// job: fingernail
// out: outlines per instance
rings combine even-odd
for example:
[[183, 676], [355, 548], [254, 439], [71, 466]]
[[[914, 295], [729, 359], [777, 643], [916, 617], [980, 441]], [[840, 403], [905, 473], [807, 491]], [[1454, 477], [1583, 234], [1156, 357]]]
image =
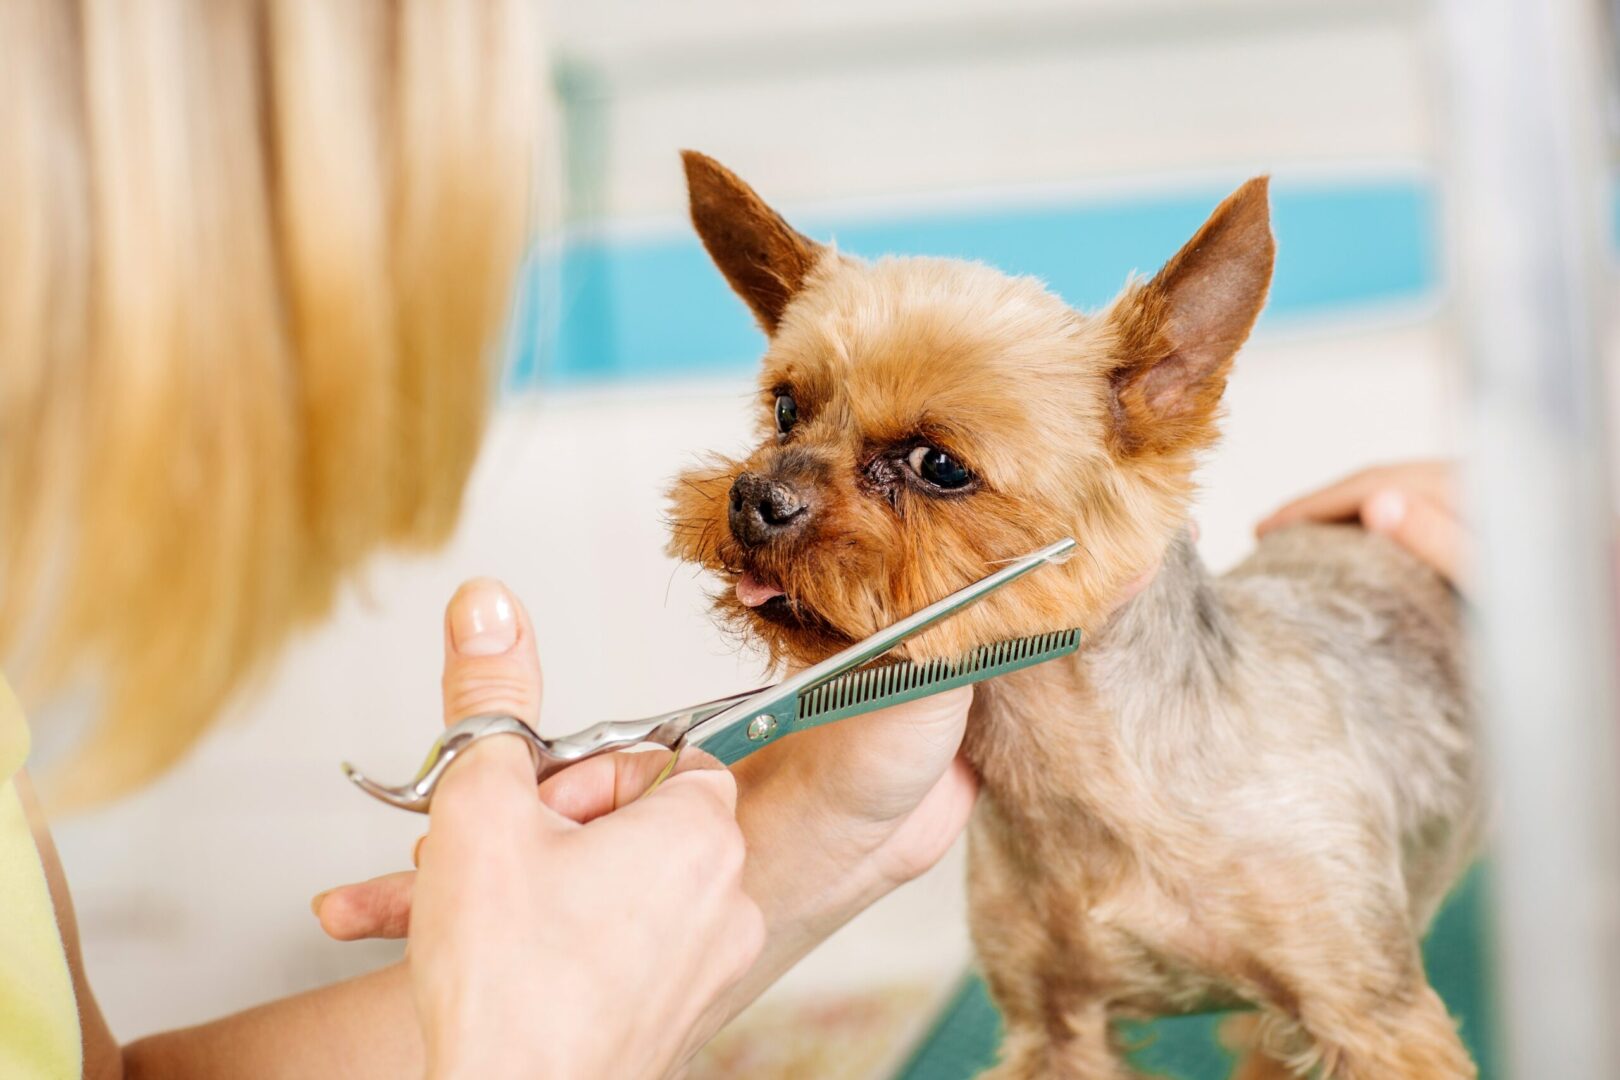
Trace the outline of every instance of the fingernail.
[[449, 619], [453, 644], [458, 653], [468, 656], [489, 656], [502, 654], [510, 650], [517, 641], [518, 627], [514, 604], [510, 595], [500, 583], [486, 579], [471, 582], [463, 586], [452, 600]]
[[1372, 496], [1364, 506], [1362, 516], [1365, 525], [1372, 531], [1384, 533], [1392, 532], [1399, 528], [1406, 515], [1407, 509], [1406, 498], [1398, 491], [1384, 491]]
[[320, 908], [323, 900], [329, 895], [332, 890], [325, 890], [315, 895], [311, 901], [311, 909], [318, 919], [320, 913]]

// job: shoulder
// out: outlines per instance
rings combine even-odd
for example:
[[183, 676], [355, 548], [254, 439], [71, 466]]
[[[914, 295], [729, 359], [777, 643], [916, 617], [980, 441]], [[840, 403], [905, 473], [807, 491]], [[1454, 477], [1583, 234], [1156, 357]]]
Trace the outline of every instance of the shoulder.
[[29, 733], [21, 706], [4, 677], [0, 673], [0, 783], [9, 779], [21, 769], [29, 753]]

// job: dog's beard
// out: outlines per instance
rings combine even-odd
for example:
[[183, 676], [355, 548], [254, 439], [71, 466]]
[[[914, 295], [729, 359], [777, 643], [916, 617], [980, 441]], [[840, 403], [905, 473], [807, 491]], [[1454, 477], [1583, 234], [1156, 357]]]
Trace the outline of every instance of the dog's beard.
[[803, 600], [782, 596], [755, 607], [749, 607], [736, 600], [734, 592], [728, 591], [715, 598], [716, 613], [743, 638], [759, 645], [775, 660], [799, 664], [814, 663], [846, 647], [855, 637], [839, 629]]
[[[825, 658], [877, 628], [873, 610], [883, 606], [872, 592], [872, 583], [848, 572], [848, 566], [833, 571], [820, 564], [815, 547], [802, 547], [795, 550], [746, 552], [733, 542], [719, 544], [718, 559], [708, 567], [720, 573], [726, 587], [715, 599], [715, 610], [738, 635], [761, 646], [775, 659], [803, 665]], [[760, 603], [746, 603], [738, 582], [751, 579], [757, 589], [761, 583], [782, 591]]]

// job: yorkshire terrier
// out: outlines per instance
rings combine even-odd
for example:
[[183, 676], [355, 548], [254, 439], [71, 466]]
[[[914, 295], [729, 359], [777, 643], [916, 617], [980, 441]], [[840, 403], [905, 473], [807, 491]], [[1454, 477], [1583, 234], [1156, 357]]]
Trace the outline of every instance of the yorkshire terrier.
[[[1080, 653], [978, 687], [963, 749], [984, 783], [969, 839], [972, 937], [1006, 1029], [997, 1079], [1130, 1077], [1110, 1022], [1250, 1003], [1264, 1018], [1245, 1076], [1321, 1073], [1348, 1080], [1474, 1077], [1475, 1069], [1423, 968], [1418, 943], [1437, 906], [1471, 860], [1480, 818], [1477, 749], [1467, 701], [1457, 598], [1442, 579], [1386, 540], [1347, 526], [1299, 526], [1270, 534], [1246, 562], [1217, 579], [1204, 570], [1187, 527], [1196, 455], [1212, 445], [1227, 375], [1266, 299], [1275, 258], [1265, 177], [1241, 185], [1151, 280], [1132, 280], [1103, 312], [1079, 314], [1038, 283], [970, 262], [935, 258], [856, 259], [800, 235], [738, 178], [707, 156], [684, 154], [693, 222], [707, 250], [768, 335], [759, 402], [761, 444], [743, 460], [715, 459], [674, 484], [672, 552], [721, 576], [718, 615], [780, 659], [808, 664], [1057, 537], [1077, 537], [1080, 555], [980, 603], [917, 640], [910, 656], [955, 655], [999, 639], [1078, 625], [1085, 632]], [[1121, 604], [1128, 585], [1152, 570], [1152, 583]]]

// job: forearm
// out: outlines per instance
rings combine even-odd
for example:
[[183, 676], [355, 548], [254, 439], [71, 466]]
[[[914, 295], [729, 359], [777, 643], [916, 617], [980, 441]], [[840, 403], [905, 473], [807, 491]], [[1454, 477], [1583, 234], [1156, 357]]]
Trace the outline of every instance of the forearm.
[[[898, 821], [881, 824], [845, 812], [847, 795], [814, 767], [824, 756], [805, 742], [757, 754], [732, 768], [739, 786], [737, 817], [748, 844], [743, 886], [766, 917], [766, 942], [759, 958], [694, 1033], [694, 1047], [704, 1041], [836, 930], [924, 867], [895, 857], [885, 844], [893, 839]], [[423, 1075], [424, 1055], [408, 969], [398, 964], [371, 974], [271, 1003], [203, 1025], [148, 1037], [123, 1048], [124, 1075], [131, 1080], [228, 1076], [254, 1078], [305, 1077], [313, 1075], [397, 1077]]]
[[398, 1078], [423, 1075], [423, 1057], [420, 1033], [408, 971], [402, 963], [369, 974], [277, 1001], [199, 1026], [147, 1037], [124, 1048], [124, 1075], [128, 1080], [232, 1077], [268, 1080], [322, 1076]]
[[[806, 763], [818, 760], [808, 744], [756, 755], [734, 767], [739, 789], [737, 816], [749, 845], [743, 885], [766, 917], [766, 943], [760, 957], [694, 1034], [698, 1045], [831, 934], [911, 875], [905, 863], [881, 857], [894, 826], [861, 822], [843, 812], [839, 796]], [[408, 969], [401, 963], [368, 975], [271, 1003], [200, 1026], [152, 1036], [124, 1048], [124, 1075], [131, 1080], [228, 1076], [258, 1078], [325, 1076], [366, 1077], [421, 1076], [425, 1064]]]

